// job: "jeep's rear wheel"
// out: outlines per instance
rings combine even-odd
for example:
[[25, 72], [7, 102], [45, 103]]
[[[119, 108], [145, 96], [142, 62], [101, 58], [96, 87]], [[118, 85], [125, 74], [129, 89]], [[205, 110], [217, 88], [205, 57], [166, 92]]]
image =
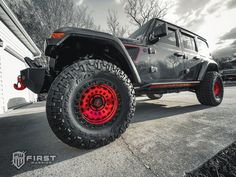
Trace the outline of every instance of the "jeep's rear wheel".
[[161, 99], [163, 95], [164, 94], [147, 94], [147, 97], [154, 100], [155, 99]]
[[224, 88], [222, 79], [219, 73], [217, 72], [207, 72], [203, 80], [200, 84], [196, 90], [196, 94], [198, 99], [200, 103], [204, 105], [215, 106], [219, 105], [222, 102], [224, 93]]
[[114, 65], [105, 61], [97, 60], [85, 60], [74, 64], [65, 69], [55, 80], [52, 85], [49, 92], [46, 106], [48, 122], [56, 136], [65, 143], [71, 146], [81, 148], [93, 148], [105, 145], [119, 137], [124, 132], [128, 126], [132, 117], [134, 116], [135, 106], [135, 101], [134, 90], [131, 82], [125, 73], [121, 69]]

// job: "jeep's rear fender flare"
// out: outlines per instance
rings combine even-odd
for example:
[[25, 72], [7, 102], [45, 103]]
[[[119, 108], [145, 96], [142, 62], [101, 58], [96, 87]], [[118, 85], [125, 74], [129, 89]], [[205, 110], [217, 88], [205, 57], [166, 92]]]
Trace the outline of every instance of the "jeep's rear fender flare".
[[208, 60], [204, 62], [203, 61], [202, 67], [199, 73], [198, 80], [200, 80], [200, 81], [204, 79], [206, 73], [210, 71], [214, 71], [219, 72], [219, 68], [217, 63], [213, 60]]

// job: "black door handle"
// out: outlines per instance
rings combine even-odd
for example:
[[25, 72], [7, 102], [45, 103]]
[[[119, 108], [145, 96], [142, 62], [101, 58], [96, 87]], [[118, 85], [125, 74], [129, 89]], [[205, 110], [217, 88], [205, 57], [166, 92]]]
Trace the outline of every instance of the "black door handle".
[[184, 57], [186, 55], [184, 53], [180, 52], [175, 52], [174, 55], [178, 57]]

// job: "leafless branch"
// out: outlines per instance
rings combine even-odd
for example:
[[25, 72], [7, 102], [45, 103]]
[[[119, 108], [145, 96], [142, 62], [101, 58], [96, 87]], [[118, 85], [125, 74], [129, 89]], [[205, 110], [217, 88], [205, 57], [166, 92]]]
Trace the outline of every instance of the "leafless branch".
[[118, 18], [118, 12], [114, 10], [109, 9], [108, 11], [107, 20], [108, 32], [114, 35], [114, 36], [123, 37], [127, 32], [127, 28], [124, 27], [120, 25]]
[[68, 27], [72, 26], [98, 30], [101, 28], [95, 25], [94, 20], [89, 11], [87, 7], [76, 4], [74, 0], [7, 0], [10, 7], [16, 15], [22, 24], [38, 46], [42, 49], [45, 38], [51, 33], [55, 30], [62, 27]]
[[152, 18], [164, 18], [167, 13], [169, 6], [168, 2], [164, 2], [161, 0], [125, 0], [123, 1], [124, 5], [125, 12], [130, 19], [133, 24], [139, 27], [146, 23], [148, 21]]

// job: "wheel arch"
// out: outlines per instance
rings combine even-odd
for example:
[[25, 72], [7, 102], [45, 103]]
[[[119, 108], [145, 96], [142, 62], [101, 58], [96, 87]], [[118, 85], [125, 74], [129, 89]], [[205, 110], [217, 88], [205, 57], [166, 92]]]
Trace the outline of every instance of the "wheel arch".
[[199, 81], [200, 79], [200, 81], [204, 79], [205, 74], [210, 71], [214, 71], [219, 72], [219, 67], [217, 63], [215, 61], [211, 60], [211, 61], [204, 62], [202, 65], [202, 67], [199, 74], [198, 79]]
[[[122, 69], [128, 76], [134, 85], [141, 83], [141, 79], [133, 62], [127, 51], [121, 41], [117, 38], [111, 36], [107, 38], [96, 36], [88, 36], [76, 34], [72, 35], [65, 40], [58, 46], [57, 45], [58, 50], [58, 54], [59, 58], [57, 60], [57, 64], [55, 65], [55, 69], [62, 69], [63, 66], [67, 66], [72, 64], [78, 60], [91, 59], [89, 58], [92, 54], [94, 59], [105, 60], [116, 65]], [[76, 53], [76, 56], [70, 54], [72, 53]], [[69, 60], [68, 58], [69, 55]]]

